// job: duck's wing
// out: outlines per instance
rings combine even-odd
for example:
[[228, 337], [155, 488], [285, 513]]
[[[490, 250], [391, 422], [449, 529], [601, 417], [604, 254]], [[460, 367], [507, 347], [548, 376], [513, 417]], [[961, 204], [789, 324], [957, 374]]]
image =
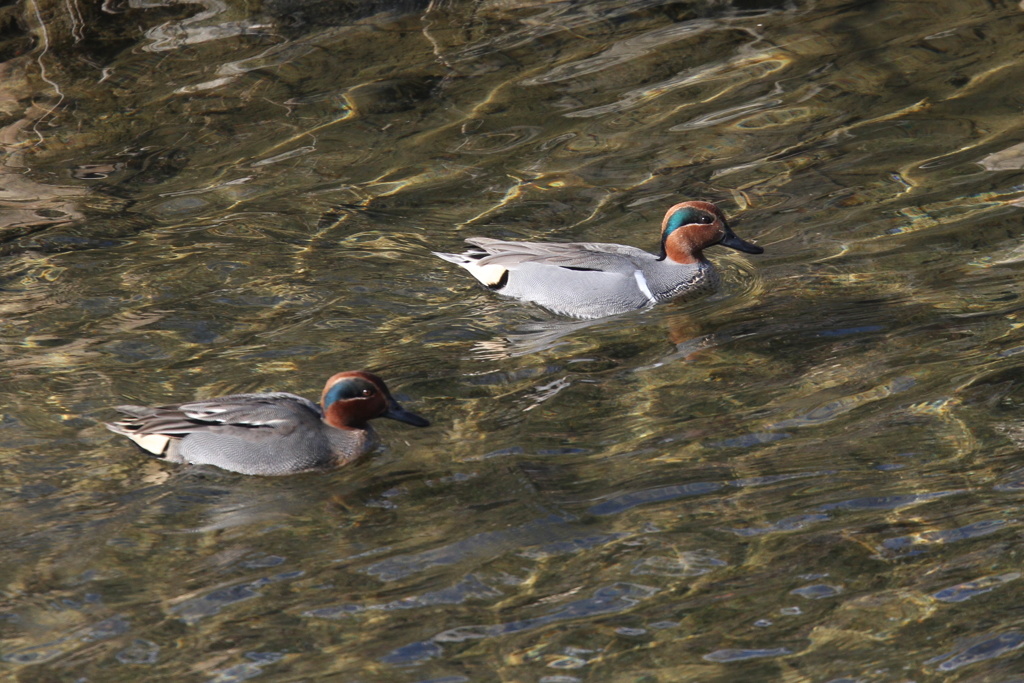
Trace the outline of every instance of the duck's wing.
[[105, 425], [112, 431], [131, 437], [156, 434], [179, 438], [197, 432], [226, 435], [251, 441], [270, 436], [284, 436], [321, 420], [322, 414], [319, 406], [305, 398], [284, 392], [261, 394], [243, 394], [172, 406], [147, 407], [135, 406], [118, 406], [117, 410], [130, 417]]
[[637, 269], [641, 260], [649, 260], [656, 257], [635, 247], [605, 243], [556, 243], [504, 241], [488, 238], [471, 238], [465, 240], [479, 251], [471, 251], [465, 255], [476, 260], [478, 266], [501, 266], [508, 269], [514, 269], [516, 265], [527, 263], [548, 265], [570, 270], [607, 272], [621, 274], [630, 274]]

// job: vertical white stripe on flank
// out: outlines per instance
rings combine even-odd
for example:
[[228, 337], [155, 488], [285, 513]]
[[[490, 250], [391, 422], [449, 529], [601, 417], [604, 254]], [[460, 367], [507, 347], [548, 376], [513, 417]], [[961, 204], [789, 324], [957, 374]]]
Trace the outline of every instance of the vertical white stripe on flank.
[[634, 277], [640, 289], [649, 300], [652, 303], [656, 303], [657, 300], [651, 291], [646, 280], [646, 279], [641, 270], [638, 269], [634, 271]]

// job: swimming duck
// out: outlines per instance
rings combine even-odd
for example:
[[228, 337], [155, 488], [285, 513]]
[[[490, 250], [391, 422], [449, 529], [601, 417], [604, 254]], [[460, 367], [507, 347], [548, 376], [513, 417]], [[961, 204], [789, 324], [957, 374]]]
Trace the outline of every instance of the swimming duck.
[[235, 395], [176, 405], [153, 407], [125, 405], [115, 409], [131, 417], [104, 425], [112, 431], [126, 436], [146, 452], [168, 462], [212, 465], [241, 474], [280, 475], [313, 470], [324, 470], [353, 462], [374, 448], [379, 442], [368, 420], [384, 416], [419, 427], [430, 426], [427, 420], [402, 408], [392, 396], [381, 378], [368, 372], [352, 371], [335, 374], [327, 382], [321, 397], [321, 406], [294, 394], [282, 392]]
[[719, 279], [714, 267], [703, 255], [704, 248], [719, 244], [751, 255], [763, 253], [763, 249], [737, 237], [716, 205], [702, 201], [688, 201], [671, 206], [662, 221], [661, 254], [655, 255], [635, 247], [608, 243], [564, 243], [516, 242], [477, 237], [466, 240], [472, 247], [462, 254], [434, 252], [436, 256], [463, 267], [485, 286], [503, 295], [535, 303], [555, 313], [582, 319], [592, 319], [644, 308], [684, 295], [689, 297], [707, 293], [717, 288]]

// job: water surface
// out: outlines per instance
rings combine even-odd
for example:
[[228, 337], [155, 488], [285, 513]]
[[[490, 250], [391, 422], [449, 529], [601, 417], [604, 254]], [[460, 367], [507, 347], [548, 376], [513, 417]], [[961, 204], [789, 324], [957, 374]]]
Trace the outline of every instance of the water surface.
[[[468, 2], [110, 2], [91, 7], [34, 1], [7, 8], [0, 33], [0, 318], [1, 541], [0, 665], [13, 680], [165, 681], [316, 680], [445, 681], [1017, 681], [1024, 675], [1020, 548], [1022, 505], [1021, 207], [1024, 195], [1022, 8], [1013, 2]], [[244, 391], [283, 390], [315, 397], [329, 374], [359, 367], [381, 372], [406, 406], [433, 419], [429, 430], [380, 425], [386, 447], [366, 464], [327, 474], [268, 479], [151, 462], [101, 426], [118, 403], [156, 404]], [[594, 322], [574, 323], [496, 296], [429, 252], [458, 250], [464, 237], [613, 241], [655, 250], [663, 210], [688, 197], [717, 201], [764, 256], [709, 250], [725, 281], [714, 297]]]

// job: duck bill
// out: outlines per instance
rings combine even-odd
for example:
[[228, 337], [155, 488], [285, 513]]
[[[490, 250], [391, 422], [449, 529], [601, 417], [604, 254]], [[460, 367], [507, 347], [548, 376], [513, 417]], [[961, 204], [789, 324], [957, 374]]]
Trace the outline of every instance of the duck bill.
[[382, 416], [418, 427], [426, 427], [430, 425], [428, 420], [416, 414], [404, 409], [396, 402], [392, 401], [387, 412]]
[[753, 254], [760, 254], [764, 252], [763, 248], [740, 239], [728, 226], [725, 229], [725, 236], [718, 244], [731, 248], [744, 253]]

